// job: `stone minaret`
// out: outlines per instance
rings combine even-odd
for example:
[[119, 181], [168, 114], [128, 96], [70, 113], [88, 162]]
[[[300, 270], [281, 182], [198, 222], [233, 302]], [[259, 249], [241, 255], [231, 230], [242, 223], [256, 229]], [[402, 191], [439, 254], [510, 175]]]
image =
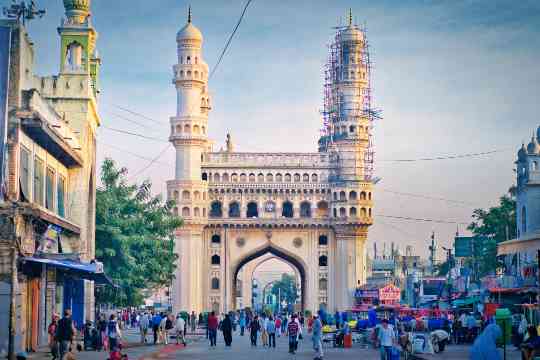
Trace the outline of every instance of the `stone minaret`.
[[171, 130], [170, 140], [176, 151], [176, 159], [175, 180], [168, 182], [168, 196], [176, 201], [177, 205], [174, 211], [184, 219], [184, 226], [176, 231], [176, 252], [179, 256], [178, 267], [173, 285], [173, 308], [175, 313], [181, 310], [199, 312], [203, 310], [203, 289], [207, 276], [201, 273], [203, 257], [203, 229], [207, 216], [207, 182], [201, 178], [201, 166], [203, 155], [208, 149], [207, 128], [210, 99], [207, 88], [208, 74], [208, 66], [202, 58], [202, 47], [203, 37], [201, 33], [191, 22], [191, 10], [190, 8], [187, 23], [177, 34], [178, 63], [173, 66], [173, 82], [177, 91], [177, 109], [176, 116], [170, 118]]
[[369, 80], [369, 62], [365, 33], [352, 23], [352, 14], [350, 14], [348, 26], [339, 29], [332, 45], [328, 64], [325, 95], [328, 114], [328, 129], [326, 135], [319, 143], [324, 145], [320, 150], [332, 153], [337, 170], [330, 180], [332, 184], [332, 207], [334, 227], [336, 231], [336, 283], [338, 289], [343, 289], [342, 293], [335, 293], [337, 308], [347, 308], [351, 306], [352, 293], [357, 285], [365, 283], [366, 271], [366, 244], [368, 227], [372, 222], [372, 186], [368, 161], [367, 157], [371, 156], [369, 147], [370, 143]]

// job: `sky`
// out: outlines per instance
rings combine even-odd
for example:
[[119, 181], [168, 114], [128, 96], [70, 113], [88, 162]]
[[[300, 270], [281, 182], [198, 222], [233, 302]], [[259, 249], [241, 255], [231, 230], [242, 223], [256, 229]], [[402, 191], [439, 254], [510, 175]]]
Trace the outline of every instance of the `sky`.
[[[237, 151], [276, 151], [315, 152], [321, 124], [323, 69], [329, 42], [338, 24], [344, 24], [350, 6], [356, 23], [366, 25], [374, 64], [372, 83], [375, 106], [383, 110], [383, 119], [376, 122], [374, 131], [376, 176], [381, 178], [375, 193], [375, 223], [370, 230], [368, 245], [371, 252], [375, 241], [380, 249], [394, 241], [402, 250], [410, 244], [416, 253], [426, 256], [430, 234], [434, 230], [438, 246], [451, 246], [456, 229], [464, 235], [474, 208], [494, 206], [515, 180], [513, 170], [517, 150], [523, 141], [527, 142], [540, 122], [540, 66], [540, 1], [468, 0], [440, 1], [435, 0], [379, 1], [253, 0], [226, 55], [208, 84], [214, 105], [209, 118], [209, 137], [215, 141], [215, 151], [223, 146], [227, 132], [231, 132]], [[175, 33], [185, 24], [188, 2], [181, 0], [92, 0], [92, 21], [99, 34], [97, 45], [102, 59], [100, 109], [103, 124], [98, 133], [98, 161], [110, 156], [121, 166], [127, 167], [133, 182], [151, 178], [155, 193], [165, 192], [165, 181], [174, 177], [174, 149], [167, 146], [168, 119], [176, 113], [176, 94], [172, 81], [172, 66], [176, 61]], [[204, 34], [204, 59], [213, 67], [245, 4], [244, 0], [192, 0], [193, 22]], [[63, 14], [62, 0], [37, 0], [47, 11], [45, 18], [31, 22], [28, 29], [36, 47], [36, 68], [41, 75], [59, 72], [59, 40], [56, 29]], [[493, 151], [497, 152], [483, 156], [450, 160], [399, 162], [393, 160]], [[164, 141], [153, 141], [112, 132], [105, 126], [144, 134]], [[384, 216], [396, 216], [441, 220], [462, 223], [458, 225], [393, 219]], [[149, 168], [149, 160], [162, 152], [163, 156]], [[119, 109], [119, 107], [147, 116], [143, 118]], [[428, 199], [423, 197], [445, 198], [459, 202]], [[414, 198], [402, 193], [422, 195]]]

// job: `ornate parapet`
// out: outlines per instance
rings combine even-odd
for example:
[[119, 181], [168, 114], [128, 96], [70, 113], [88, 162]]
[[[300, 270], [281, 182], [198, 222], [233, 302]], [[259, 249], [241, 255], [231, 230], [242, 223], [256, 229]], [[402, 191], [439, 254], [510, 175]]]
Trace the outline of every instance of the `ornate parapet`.
[[332, 160], [332, 156], [327, 153], [239, 153], [217, 152], [204, 153], [203, 164], [203, 168], [221, 168], [225, 167], [242, 168], [264, 167], [279, 168], [334, 168], [335, 166]]

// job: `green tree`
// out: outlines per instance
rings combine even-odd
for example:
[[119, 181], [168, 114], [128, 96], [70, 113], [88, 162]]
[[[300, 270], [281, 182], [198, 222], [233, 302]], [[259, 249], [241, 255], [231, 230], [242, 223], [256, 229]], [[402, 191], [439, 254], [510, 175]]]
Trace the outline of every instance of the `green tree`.
[[496, 256], [498, 243], [516, 237], [516, 211], [515, 192], [511, 187], [509, 193], [500, 198], [498, 206], [492, 207], [487, 210], [483, 209], [475, 209], [472, 216], [473, 222], [466, 228], [479, 237], [479, 241], [473, 245], [474, 249], [474, 257], [471, 262], [477, 262], [477, 275], [482, 276], [490, 273], [494, 273], [497, 267], [497, 260]]
[[[281, 279], [275, 282], [272, 287], [271, 293], [277, 296], [280, 303], [283, 300], [293, 305], [297, 299], [297, 291], [296, 280], [294, 276], [284, 273], [281, 278]], [[282, 296], [280, 300], [278, 296]]]
[[97, 188], [96, 199], [96, 258], [104, 263], [105, 271], [119, 288], [103, 288], [97, 294], [97, 302], [112, 303], [119, 306], [140, 305], [143, 300], [143, 290], [159, 288], [170, 284], [174, 276], [175, 263], [177, 256], [174, 252], [174, 230], [183, 224], [181, 219], [170, 212], [175, 203], [162, 201], [161, 196], [152, 196], [151, 191], [151, 182], [145, 181], [141, 184], [128, 184], [126, 167], [118, 169], [113, 159], [105, 159], [101, 168], [101, 179], [102, 187]]

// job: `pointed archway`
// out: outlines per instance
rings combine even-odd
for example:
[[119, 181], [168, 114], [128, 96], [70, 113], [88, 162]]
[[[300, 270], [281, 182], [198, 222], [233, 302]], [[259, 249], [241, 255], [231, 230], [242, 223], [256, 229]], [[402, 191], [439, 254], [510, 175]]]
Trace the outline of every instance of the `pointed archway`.
[[237, 292], [237, 280], [238, 274], [242, 267], [251, 261], [269, 253], [291, 265], [292, 266], [297, 269], [300, 276], [301, 299], [301, 311], [305, 311], [306, 297], [306, 274], [305, 267], [302, 262], [292, 255], [271, 245], [258, 250], [246, 256], [233, 267], [232, 272], [233, 275], [231, 283], [231, 287], [232, 291], [230, 293], [232, 297], [231, 303], [235, 309], [236, 305], [235, 296]]

